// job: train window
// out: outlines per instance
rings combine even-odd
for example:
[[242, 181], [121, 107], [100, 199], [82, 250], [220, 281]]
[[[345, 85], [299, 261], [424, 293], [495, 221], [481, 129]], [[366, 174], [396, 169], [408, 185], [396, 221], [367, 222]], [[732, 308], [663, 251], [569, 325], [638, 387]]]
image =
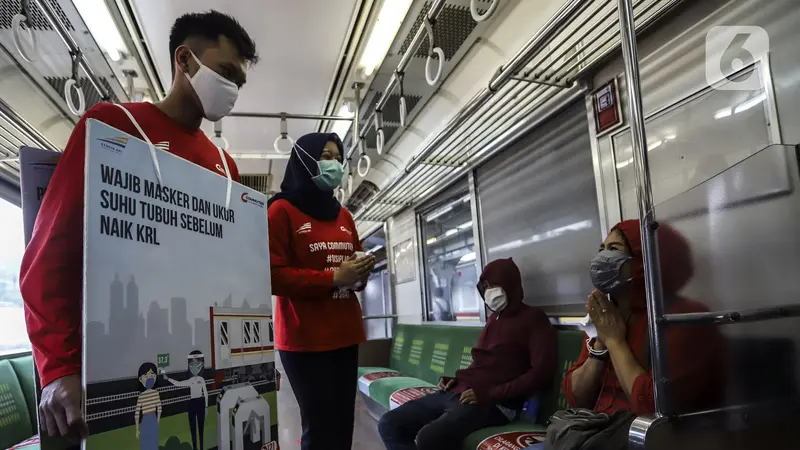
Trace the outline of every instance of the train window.
[[22, 213], [20, 208], [0, 198], [0, 253], [0, 355], [28, 351], [32, 348], [28, 338], [25, 322], [22, 297], [19, 288], [19, 273], [24, 247], [24, 241]]
[[375, 267], [370, 275], [365, 288], [360, 295], [367, 339], [380, 339], [392, 337], [393, 320], [384, 316], [393, 314], [392, 296], [388, 266], [385, 231], [381, 228], [362, 240], [362, 247], [368, 252], [374, 255], [376, 259]]
[[601, 236], [586, 110], [583, 102], [572, 105], [515, 143], [507, 150], [492, 159], [476, 171], [477, 194], [480, 202], [482, 235], [487, 261], [512, 257], [521, 272], [526, 303], [544, 308], [550, 313], [584, 315], [586, 296], [593, 289], [588, 274], [588, 263], [596, 251]]
[[475, 252], [470, 197], [467, 191], [460, 191], [435, 207], [420, 215], [427, 305], [427, 321], [454, 321], [458, 320], [479, 321], [482, 301], [477, 291], [478, 271]]

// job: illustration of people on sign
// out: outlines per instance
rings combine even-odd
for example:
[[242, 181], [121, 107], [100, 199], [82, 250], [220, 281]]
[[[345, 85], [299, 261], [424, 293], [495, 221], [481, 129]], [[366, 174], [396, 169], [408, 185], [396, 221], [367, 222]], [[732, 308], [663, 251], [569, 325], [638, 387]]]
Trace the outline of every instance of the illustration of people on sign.
[[[189, 387], [191, 398], [189, 402], [188, 410], [189, 424], [191, 433], [193, 450], [204, 449], [203, 443], [205, 418], [207, 414], [208, 400], [208, 394], [206, 386], [206, 381], [202, 375], [204, 368], [204, 356], [199, 350], [194, 350], [188, 354], [188, 378], [183, 381], [179, 381], [166, 377], [166, 378], [173, 386]], [[199, 448], [197, 444], [199, 435]]]
[[159, 450], [159, 424], [162, 411], [162, 406], [159, 393], [155, 388], [157, 377], [157, 368], [155, 364], [148, 362], [141, 365], [138, 371], [138, 378], [144, 390], [138, 396], [135, 412], [136, 436], [140, 443], [140, 450]]

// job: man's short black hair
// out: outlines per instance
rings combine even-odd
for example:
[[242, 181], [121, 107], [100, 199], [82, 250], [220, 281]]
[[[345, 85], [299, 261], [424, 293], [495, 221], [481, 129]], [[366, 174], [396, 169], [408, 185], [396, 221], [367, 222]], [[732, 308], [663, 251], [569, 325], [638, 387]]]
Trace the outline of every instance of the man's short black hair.
[[201, 13], [188, 13], [181, 16], [175, 21], [170, 34], [169, 47], [173, 77], [175, 72], [175, 64], [174, 57], [176, 49], [192, 38], [201, 38], [216, 42], [222, 36], [228, 38], [236, 48], [239, 54], [245, 61], [254, 64], [258, 61], [255, 43], [237, 20], [230, 16], [214, 10]]

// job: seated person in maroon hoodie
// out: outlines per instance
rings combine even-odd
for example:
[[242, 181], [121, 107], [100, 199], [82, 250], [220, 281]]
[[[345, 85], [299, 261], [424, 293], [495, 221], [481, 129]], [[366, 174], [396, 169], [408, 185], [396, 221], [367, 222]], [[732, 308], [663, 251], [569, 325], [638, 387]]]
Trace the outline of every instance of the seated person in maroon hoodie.
[[490, 262], [482, 273], [477, 287], [491, 313], [472, 353], [472, 364], [467, 368], [456, 372], [455, 378], [443, 377], [438, 385], [441, 391], [407, 403], [385, 414], [379, 422], [379, 432], [387, 450], [439, 450], [460, 449], [462, 441], [473, 432], [486, 427], [506, 425], [528, 397], [552, 385], [556, 367], [557, 352], [556, 333], [548, 318], [540, 309], [523, 304], [523, 291], [519, 269], [510, 258]]

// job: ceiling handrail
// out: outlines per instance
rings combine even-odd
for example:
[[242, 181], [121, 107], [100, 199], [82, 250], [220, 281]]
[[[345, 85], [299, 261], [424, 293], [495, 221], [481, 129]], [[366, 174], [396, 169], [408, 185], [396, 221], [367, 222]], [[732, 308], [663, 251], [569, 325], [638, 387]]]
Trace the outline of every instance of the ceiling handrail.
[[[383, 110], [391, 95], [396, 87], [401, 84], [402, 79], [402, 75], [410, 63], [417, 50], [418, 50], [428, 32], [424, 26], [419, 26], [411, 42], [381, 95], [371, 113], [364, 122], [366, 125], [360, 136], [353, 136], [353, 144], [347, 152], [345, 160], [345, 165], [354, 153], [358, 143], [363, 139], [361, 136], [365, 135], [373, 125], [376, 112]], [[430, 20], [435, 21], [443, 10], [446, 2], [445, 0], [434, 0], [429, 9], [427, 15], [426, 20]], [[405, 103], [404, 97], [401, 95], [401, 103]], [[402, 128], [405, 126], [405, 120], [403, 120]]]
[[281, 112], [282, 113], [267, 113], [245, 112], [232, 112], [225, 117], [239, 117], [262, 118], [285, 119], [310, 120], [352, 121], [354, 120], [354, 118], [331, 115], [305, 114], [297, 114]]
[[[608, 47], [613, 41], [613, 36], [596, 49], [587, 51], [581, 57], [585, 59], [584, 64], [570, 68], [579, 71], [571, 74], [563, 83], [539, 83], [539, 79], [521, 80], [515, 78], [531, 64], [537, 68], [539, 57], [548, 52], [555, 39], [564, 34], [567, 27], [588, 21], [578, 21], [591, 5], [609, 5], [611, 1], [572, 0], [562, 6], [508, 62], [499, 68], [486, 87], [479, 92], [448, 121], [436, 131], [429, 134], [430, 139], [421, 145], [422, 149], [394, 178], [355, 213], [355, 218], [361, 220], [383, 220], [403, 207], [435, 190], [435, 179], [440, 177], [451, 178], [458, 167], [471, 163], [473, 153], [485, 154], [491, 150], [484, 147], [493, 143], [496, 134], [504, 134], [502, 130], [510, 127], [511, 122], [518, 121], [552, 103], [553, 97], [548, 93], [554, 89], [564, 90], [573, 85], [578, 75], [604, 58], [619, 47], [618, 43]], [[682, 0], [639, 0], [641, 14], [637, 13], [637, 20], [641, 15], [641, 26], [645, 28], [662, 16]], [[498, 107], [509, 114], [500, 121], [509, 125], [489, 125], [490, 129], [485, 128], [486, 117], [497, 116]], [[476, 143], [470, 144], [462, 141], [476, 135], [484, 136]], [[579, 32], [573, 29], [569, 34], [573, 39], [583, 40]], [[534, 106], [530, 96], [545, 99]], [[415, 170], [420, 164], [425, 164], [424, 170]], [[506, 99], [524, 100], [522, 106], [518, 101], [512, 102]], [[587, 30], [591, 30], [595, 24], [589, 24]], [[377, 212], [370, 211], [377, 206]]]

